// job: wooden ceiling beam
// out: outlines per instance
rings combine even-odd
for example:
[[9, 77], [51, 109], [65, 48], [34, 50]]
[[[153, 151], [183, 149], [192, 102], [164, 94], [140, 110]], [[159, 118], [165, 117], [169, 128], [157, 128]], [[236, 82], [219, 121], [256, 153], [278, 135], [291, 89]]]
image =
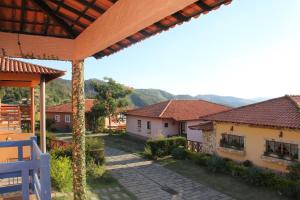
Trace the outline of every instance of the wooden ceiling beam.
[[202, 10], [207, 11], [211, 11], [212, 9], [210, 6], [203, 2], [203, 0], [200, 0], [194, 3], [202, 9]]
[[[107, 10], [104, 15], [101, 16], [79, 35], [75, 38], [75, 48], [73, 56], [73, 59], [83, 59], [93, 55], [128, 37], [133, 35], [136, 33], [140, 33], [145, 36], [152, 35], [145, 30], [146, 28], [173, 14], [196, 2], [198, 0], [141, 0], [120, 0]], [[160, 25], [156, 24], [161, 28], [169, 28], [160, 23]]]
[[38, 85], [39, 82], [37, 81], [0, 81], [0, 86], [3, 87], [33, 87], [37, 85]]
[[21, 17], [20, 22], [21, 20], [20, 27], [20, 32], [23, 32], [24, 30], [24, 23], [26, 19], [26, 12], [25, 7], [26, 9], [27, 0], [22, 0], [21, 5]]
[[172, 14], [172, 18], [173, 17], [180, 21], [188, 21], [190, 18], [184, 15], [180, 12], [175, 12], [177, 13]]
[[68, 16], [63, 14], [59, 12], [55, 13], [62, 18], [70, 22], [71, 23], [76, 25], [85, 29], [87, 26], [82, 23], [78, 21], [77, 22], [73, 19], [69, 17]]
[[[21, 10], [23, 8], [21, 7], [16, 5], [12, 5], [4, 4], [4, 3], [0, 1], [0, 8], [4, 8], [15, 9]], [[32, 11], [39, 12], [43, 12], [43, 11], [33, 8], [26, 8], [26, 11]]]
[[[18, 29], [18, 33], [13, 33], [6, 31], [7, 32], [1, 31], [0, 34], [0, 56], [19, 57], [36, 59], [51, 60], [72, 60], [73, 56], [74, 48], [74, 40], [65, 37], [69, 37], [65, 35], [59, 36], [55, 35], [40, 36], [43, 34], [33, 33], [21, 34]], [[0, 75], [0, 80], [5, 76]], [[18, 34], [19, 38], [20, 46], [18, 43]], [[21, 45], [22, 51], [21, 55], [20, 49]]]
[[73, 30], [66, 22], [56, 15], [55, 14], [51, 8], [43, 1], [37, 0], [31, 0], [33, 3], [41, 9], [59, 25], [60, 25], [60, 27], [64, 29], [64, 31], [68, 34], [73, 38], [75, 38], [77, 34], [73, 31]]
[[88, 7], [89, 7], [94, 10], [101, 14], [102, 14], [106, 11], [105, 10], [99, 7], [94, 4], [94, 1], [90, 3], [85, 0], [78, 0], [78, 2]]
[[74, 7], [68, 6], [70, 5], [65, 4], [61, 1], [55, 0], [48, 0], [51, 2], [57, 5], [58, 5], [63, 8], [77, 15], [86, 19], [87, 20], [92, 22], [95, 21], [95, 18], [92, 17], [83, 13], [83, 12], [73, 8]]
[[[14, 23], [21, 23], [21, 21], [17, 20], [8, 19], [0, 18], [0, 21]], [[34, 24], [39, 25], [43, 25], [45, 24], [41, 22], [31, 21], [23, 21], [24, 24]], [[57, 24], [49, 23], [49, 26], [58, 26]], [[22, 32], [24, 32], [23, 30]]]

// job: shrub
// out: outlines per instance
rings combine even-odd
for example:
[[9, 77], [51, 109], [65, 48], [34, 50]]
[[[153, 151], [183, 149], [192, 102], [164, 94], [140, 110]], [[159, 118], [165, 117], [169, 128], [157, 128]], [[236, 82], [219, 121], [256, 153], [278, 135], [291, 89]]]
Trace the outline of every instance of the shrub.
[[165, 156], [170, 155], [173, 149], [180, 146], [185, 146], [186, 144], [186, 139], [182, 137], [169, 137], [171, 138], [166, 138], [158, 140], [148, 140], [146, 144], [147, 148], [150, 148], [151, 152], [152, 159], [156, 159], [157, 157], [161, 157]]
[[55, 189], [61, 192], [68, 192], [72, 190], [72, 183], [73, 179], [71, 165], [71, 160], [67, 157], [56, 157], [51, 154], [50, 161], [51, 168], [50, 169], [50, 173], [52, 185]]
[[257, 186], [263, 186], [264, 184], [264, 180], [262, 175], [263, 173], [261, 169], [254, 167], [250, 167], [249, 169], [248, 167], [244, 174], [243, 178], [247, 183]]
[[66, 157], [70, 159], [72, 159], [72, 148], [61, 148], [57, 149], [52, 149], [51, 151], [51, 155], [57, 158], [62, 157]]
[[300, 180], [300, 163], [298, 162], [294, 162], [296, 163], [291, 163], [293, 164], [289, 165], [287, 169], [289, 170], [288, 177], [293, 180]]
[[297, 181], [285, 178], [285, 177], [278, 176], [276, 180], [276, 184], [274, 189], [275, 189], [280, 193], [286, 196], [296, 200], [297, 199], [299, 200], [300, 198], [300, 182], [298, 179]]
[[101, 138], [95, 137], [90, 137], [86, 139], [86, 161], [88, 162], [93, 161], [95, 164], [100, 165], [104, 164], [105, 159], [104, 152], [104, 142]]
[[226, 170], [226, 161], [220, 157], [216, 155], [212, 155], [212, 156], [208, 158], [207, 163], [206, 162], [208, 170], [212, 172], [225, 172]]
[[149, 145], [145, 145], [144, 152], [142, 154], [145, 158], [152, 159], [153, 159], [153, 157], [150, 146]]
[[97, 165], [95, 161], [91, 160], [87, 163], [87, 176], [88, 176], [93, 179], [96, 180], [102, 177], [105, 172], [105, 166], [101, 165]]
[[248, 167], [252, 167], [253, 165], [253, 163], [249, 160], [244, 161], [242, 164], [244, 165], [242, 166]]
[[172, 156], [176, 159], [182, 160], [186, 158], [187, 154], [187, 153], [184, 147], [183, 146], [179, 146], [179, 147], [173, 149], [171, 153]]
[[206, 166], [207, 162], [207, 160], [208, 160], [210, 156], [205, 154], [192, 152], [188, 151], [187, 154], [187, 158], [191, 160], [195, 163], [199, 165]]

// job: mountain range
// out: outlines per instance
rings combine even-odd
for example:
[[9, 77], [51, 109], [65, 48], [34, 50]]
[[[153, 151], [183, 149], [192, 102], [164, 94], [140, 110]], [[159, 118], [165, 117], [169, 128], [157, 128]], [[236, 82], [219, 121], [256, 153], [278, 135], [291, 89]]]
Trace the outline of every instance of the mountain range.
[[[152, 104], [172, 99], [200, 99], [233, 107], [237, 107], [250, 104], [255, 103], [259, 101], [266, 100], [266, 98], [261, 98], [249, 99], [239, 98], [231, 96], [223, 96], [211, 94], [198, 95], [194, 96], [188, 95], [175, 95], [160, 89], [134, 89], [132, 93], [127, 97], [130, 103], [134, 107], [141, 107]], [[56, 79], [52, 84], [56, 84], [60, 87], [53, 87], [58, 89], [58, 93], [63, 93], [60, 91], [61, 85], [64, 85], [65, 87], [63, 89], [67, 94], [71, 95], [71, 81], [62, 79]], [[95, 94], [91, 86], [91, 82], [94, 81], [99, 82], [103, 82], [98, 79], [90, 79], [85, 81], [85, 93], [87, 98], [93, 98]], [[65, 86], [69, 86], [68, 89]]]
[[[211, 94], [203, 94], [194, 96], [188, 95], [175, 95], [165, 91], [158, 89], [133, 89], [133, 91], [127, 98], [130, 103], [132, 107], [141, 107], [152, 104], [168, 100], [175, 99], [200, 99], [233, 107], [237, 107], [250, 104], [255, 103], [259, 101], [266, 100], [266, 98], [261, 98], [249, 99], [239, 98], [231, 96], [223, 96]], [[46, 85], [46, 91], [47, 105], [53, 105], [71, 101], [71, 81], [63, 79], [57, 79]], [[22, 98], [26, 97], [27, 92], [22, 92], [19, 90], [15, 90], [12, 92], [18, 93], [13, 95], [11, 90], [7, 89], [6, 95], [2, 98], [4, 103], [6, 98], [8, 100], [14, 99], [16, 102]], [[85, 81], [85, 90], [86, 98], [94, 98], [95, 94], [91, 86], [91, 81], [103, 82], [98, 79], [90, 79]]]

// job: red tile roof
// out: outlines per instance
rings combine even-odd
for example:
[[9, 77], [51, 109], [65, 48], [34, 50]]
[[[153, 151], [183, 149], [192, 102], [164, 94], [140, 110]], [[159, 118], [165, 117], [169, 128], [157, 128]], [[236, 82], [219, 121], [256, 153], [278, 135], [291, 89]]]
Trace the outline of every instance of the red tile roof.
[[203, 116], [223, 111], [229, 109], [228, 107], [206, 101], [200, 100], [171, 100], [151, 105], [129, 111], [125, 114], [129, 115], [156, 118], [166, 118], [173, 119], [177, 121], [195, 120], [202, 116]]
[[[72, 103], [67, 103], [63, 104], [54, 106], [47, 107], [46, 112], [49, 113], [72, 113]], [[94, 104], [95, 100], [96, 99], [86, 99], [85, 102], [85, 112], [90, 112]]]
[[202, 119], [207, 120], [223, 122], [228, 122], [239, 123], [264, 126], [281, 127], [297, 129], [300, 129], [300, 95], [296, 96], [290, 96], [286, 95], [286, 96], [281, 97], [265, 101], [258, 103], [237, 108], [227, 111], [203, 117]]
[[54, 69], [38, 65], [25, 62], [8, 58], [0, 57], [0, 74], [1, 72], [10, 73], [15, 73], [34, 74], [45, 75], [46, 81], [49, 81], [64, 75], [66, 73], [63, 71]]

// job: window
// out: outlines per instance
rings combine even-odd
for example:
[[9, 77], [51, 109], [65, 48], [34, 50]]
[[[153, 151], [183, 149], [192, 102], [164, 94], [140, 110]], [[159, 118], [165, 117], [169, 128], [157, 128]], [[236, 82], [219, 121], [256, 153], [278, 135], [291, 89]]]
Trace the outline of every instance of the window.
[[66, 123], [70, 123], [70, 115], [65, 115], [65, 121]]
[[168, 128], [168, 123], [164, 123], [164, 127], [167, 128]]
[[55, 122], [60, 122], [60, 115], [56, 115], [54, 116]]
[[118, 117], [118, 121], [123, 122], [127, 121], [126, 120], [126, 115], [125, 117], [124, 113], [119, 113]]
[[297, 144], [293, 144], [281, 142], [279, 142], [267, 140], [266, 143], [266, 147], [265, 156], [275, 157], [278, 158], [288, 160], [297, 160], [299, 159], [298, 152], [298, 146]]
[[137, 123], [138, 131], [141, 132], [141, 120], [137, 120]]
[[239, 150], [243, 150], [244, 148], [244, 138], [245, 137], [236, 135], [228, 134], [222, 134], [222, 137], [220, 141], [220, 146], [225, 148], [229, 148]]
[[151, 122], [149, 121], [147, 121], [147, 129], [150, 130], [151, 128]]

